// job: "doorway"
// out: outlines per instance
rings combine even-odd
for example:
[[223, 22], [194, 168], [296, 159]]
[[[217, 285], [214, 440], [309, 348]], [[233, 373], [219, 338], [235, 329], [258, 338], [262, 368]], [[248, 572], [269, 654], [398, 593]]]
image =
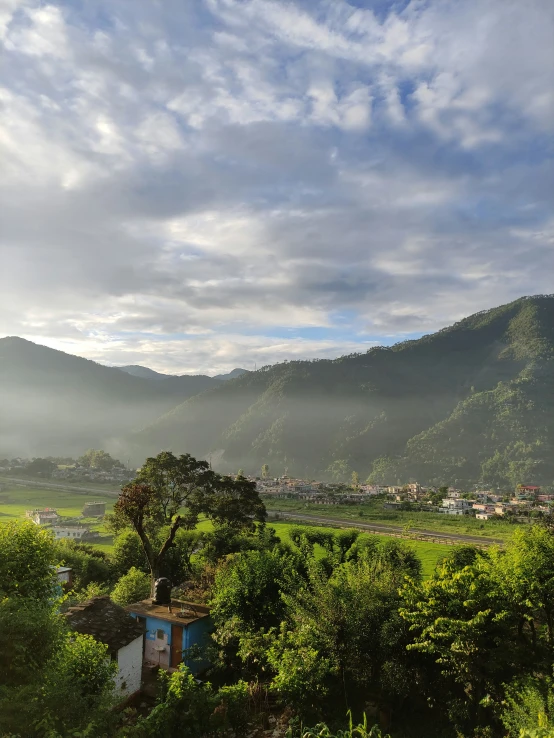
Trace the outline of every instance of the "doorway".
[[183, 659], [183, 626], [171, 624], [171, 654], [170, 667], [178, 667]]

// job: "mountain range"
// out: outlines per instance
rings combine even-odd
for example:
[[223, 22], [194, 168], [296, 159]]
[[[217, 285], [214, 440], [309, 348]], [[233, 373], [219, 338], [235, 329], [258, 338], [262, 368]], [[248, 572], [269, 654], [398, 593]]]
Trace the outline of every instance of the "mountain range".
[[501, 487], [521, 483], [554, 484], [554, 296], [533, 296], [471, 316], [447, 328], [424, 337], [331, 360], [291, 361], [241, 374], [229, 381], [221, 377], [160, 375], [144, 367], [107, 367], [17, 338], [0, 339], [0, 455], [79, 454], [88, 446], [101, 446], [137, 463], [164, 448], [209, 459], [221, 471], [257, 472], [265, 462], [273, 474], [284, 473], [346, 481], [353, 471], [374, 481], [394, 483], [415, 480], [425, 483], [482, 484]]
[[166, 448], [212, 458], [212, 462], [225, 470], [257, 471], [266, 462], [274, 474], [285, 471], [310, 477], [347, 479], [352, 471], [376, 481], [393, 483], [414, 480], [429, 483], [483, 484], [499, 486], [523, 483], [554, 484], [554, 296], [533, 296], [473, 315], [436, 333], [412, 340], [333, 360], [294, 361], [263, 368], [186, 401], [131, 438], [136, 456]]
[[[167, 378], [177, 379], [183, 377], [188, 377], [191, 375], [170, 375], [157, 372], [147, 367], [139, 365], [127, 365], [116, 368], [131, 375], [147, 379], [160, 380], [169, 379]], [[244, 374], [247, 370], [240, 368], [235, 368], [228, 373], [216, 375], [212, 379], [225, 381], [236, 378]]]
[[88, 447], [121, 447], [119, 439], [151, 422], [189, 397], [220, 385], [223, 380], [202, 375], [173, 377], [160, 375], [160, 381], [155, 382], [79, 357], [36, 344], [18, 337], [0, 338], [0, 456], [20, 455], [25, 456], [81, 454]]

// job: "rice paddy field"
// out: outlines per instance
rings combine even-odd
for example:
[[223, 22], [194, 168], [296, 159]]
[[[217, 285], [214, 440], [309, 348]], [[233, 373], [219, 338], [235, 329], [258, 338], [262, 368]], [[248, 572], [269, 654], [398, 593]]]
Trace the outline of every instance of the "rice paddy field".
[[[82, 494], [74, 491], [38, 489], [11, 485], [0, 481], [0, 524], [7, 521], [24, 519], [26, 509], [54, 507], [61, 516], [76, 519], [100, 533], [100, 538], [94, 545], [109, 554], [113, 547], [113, 539], [102, 522], [81, 517], [85, 502], [97, 501], [106, 502], [106, 512], [112, 512], [115, 497], [104, 494], [101, 489], [94, 493]], [[407, 544], [413, 547], [422, 562], [424, 577], [430, 576], [438, 560], [452, 550], [452, 546], [419, 540], [406, 540]], [[268, 523], [283, 541], [289, 541], [290, 528], [301, 526], [301, 522], [273, 522]], [[199, 523], [199, 529], [209, 530], [211, 525], [210, 521], [204, 520]], [[379, 538], [385, 540], [390, 537], [381, 534]], [[361, 538], [372, 534], [360, 533]], [[331, 531], [339, 528], [329, 527]], [[353, 524], [358, 521], [352, 519]], [[344, 527], [349, 526], [346, 521]]]

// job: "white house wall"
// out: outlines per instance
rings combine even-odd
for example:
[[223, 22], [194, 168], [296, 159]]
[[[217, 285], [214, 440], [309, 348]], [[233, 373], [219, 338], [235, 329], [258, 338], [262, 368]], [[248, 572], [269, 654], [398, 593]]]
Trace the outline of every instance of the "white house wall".
[[141, 635], [129, 644], [119, 649], [117, 661], [118, 665], [118, 673], [116, 679], [116, 692], [123, 697], [128, 696], [138, 691], [141, 687], [142, 656], [143, 650], [143, 637]]

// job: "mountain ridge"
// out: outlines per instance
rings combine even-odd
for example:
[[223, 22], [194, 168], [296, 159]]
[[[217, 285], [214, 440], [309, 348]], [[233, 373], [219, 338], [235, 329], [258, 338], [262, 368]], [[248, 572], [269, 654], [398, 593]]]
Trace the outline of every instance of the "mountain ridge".
[[156, 380], [163, 380], [169, 378], [175, 379], [182, 377], [206, 377], [209, 379], [226, 381], [240, 376], [248, 370], [237, 367], [227, 373], [219, 374], [212, 377], [208, 375], [186, 375], [188, 374], [178, 375], [161, 373], [141, 365], [126, 365], [114, 367], [133, 376], [137, 376], [142, 378]]
[[14, 336], [0, 339], [0, 451], [2, 455], [37, 455], [81, 453], [90, 446], [108, 447], [135, 428], [141, 428], [188, 397], [220, 384], [222, 380], [214, 380], [209, 377], [186, 377], [178, 382], [154, 382], [127, 374], [114, 367], [107, 367], [91, 360], [69, 354]]
[[[418, 476], [420, 481], [474, 483], [512, 484], [516, 478], [532, 475], [549, 485], [554, 479], [554, 470], [545, 457], [547, 447], [554, 439], [554, 406], [542, 417], [539, 403], [550, 407], [554, 373], [554, 297], [548, 294], [521, 298], [505, 305], [471, 315], [437, 332], [389, 347], [375, 347], [366, 352], [331, 360], [297, 361], [270, 366], [186, 401], [131, 438], [136, 449], [173, 448], [205, 456], [214, 454], [222, 467], [256, 471], [265, 462], [280, 472], [286, 467], [297, 474], [346, 478], [351, 471], [392, 482]], [[467, 447], [468, 458], [456, 453], [456, 438], [446, 433], [454, 426], [463, 436], [466, 423], [479, 442]], [[509, 423], [500, 409], [507, 395], [515, 405]], [[510, 457], [511, 442], [520, 444], [514, 457]], [[431, 449], [442, 449], [445, 458], [439, 458]], [[501, 473], [502, 459], [509, 470]], [[528, 402], [535, 402], [525, 416]], [[422, 443], [428, 454], [422, 457]]]

